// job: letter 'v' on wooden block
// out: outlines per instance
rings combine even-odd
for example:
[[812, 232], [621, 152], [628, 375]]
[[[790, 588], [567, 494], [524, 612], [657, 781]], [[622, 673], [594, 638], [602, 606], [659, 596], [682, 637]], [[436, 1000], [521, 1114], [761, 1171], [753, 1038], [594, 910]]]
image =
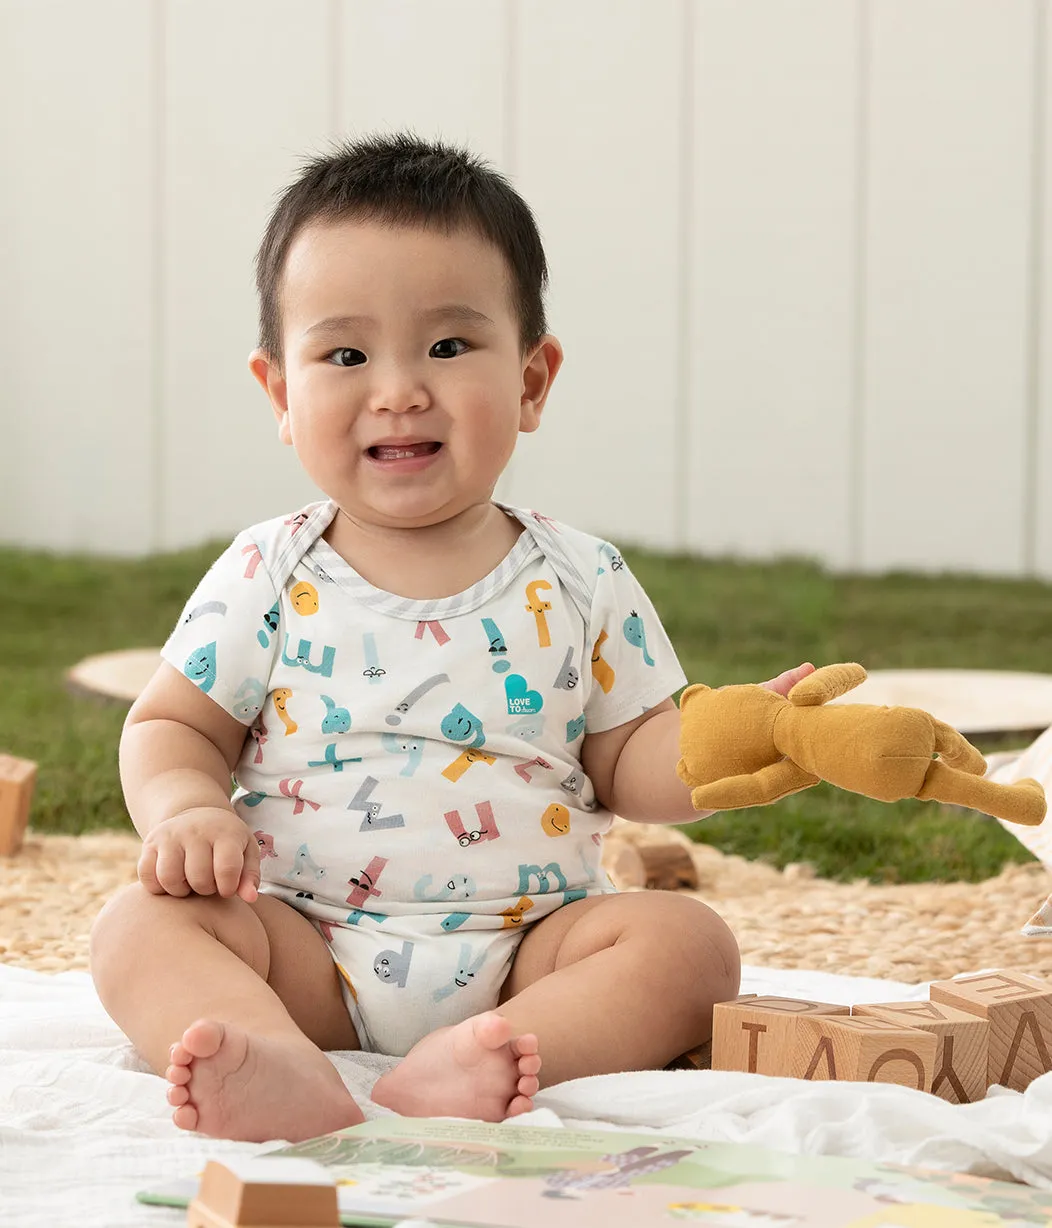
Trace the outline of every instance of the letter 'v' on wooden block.
[[733, 1070], [789, 1077], [797, 1020], [807, 1016], [849, 1016], [850, 1007], [806, 1000], [750, 995], [744, 995], [731, 1001], [719, 1003], [714, 1006], [711, 1062], [713, 1070]]
[[854, 1016], [849, 1018], [825, 1017], [799, 1018], [791, 1072], [794, 1077], [811, 1080], [827, 1080], [894, 1083], [924, 1091], [931, 1090], [937, 1040], [931, 1033], [872, 1017]]
[[983, 1099], [987, 1091], [988, 1047], [989, 1024], [986, 1020], [945, 1004], [929, 1001], [911, 1001], [855, 1005], [851, 1017], [870, 1016], [902, 1026], [916, 1028], [930, 1033], [936, 1037], [937, 1045], [931, 1089], [932, 1093], [952, 1103], [968, 1103]]
[[1018, 970], [997, 970], [952, 980], [933, 982], [929, 990], [930, 999], [989, 1020], [987, 1082], [1022, 1091], [1034, 1079], [1052, 1068], [1052, 983]]

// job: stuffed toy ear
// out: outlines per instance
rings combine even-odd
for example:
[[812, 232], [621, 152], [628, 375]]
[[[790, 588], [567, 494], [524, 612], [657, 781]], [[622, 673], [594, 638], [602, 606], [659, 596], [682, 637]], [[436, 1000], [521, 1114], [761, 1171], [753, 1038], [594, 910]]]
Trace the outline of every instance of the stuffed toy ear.
[[706, 685], [698, 683], [688, 687], [682, 692], [679, 703], [680, 710], [682, 711], [686, 705], [695, 694], [711, 691], [711, 688]]

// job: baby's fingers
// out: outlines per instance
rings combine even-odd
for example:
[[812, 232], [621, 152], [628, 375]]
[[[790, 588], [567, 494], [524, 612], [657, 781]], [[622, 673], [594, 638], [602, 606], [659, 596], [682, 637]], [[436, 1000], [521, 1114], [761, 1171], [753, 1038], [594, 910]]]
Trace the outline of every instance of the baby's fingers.
[[207, 841], [192, 841], [185, 850], [183, 872], [190, 889], [196, 894], [204, 896], [215, 894], [217, 887], [214, 869], [214, 852], [212, 844]]
[[238, 894], [246, 858], [244, 847], [235, 837], [224, 836], [217, 839], [212, 849], [212, 868], [216, 890], [221, 897], [228, 898]]
[[248, 843], [244, 849], [243, 866], [237, 888], [237, 894], [247, 902], [252, 903], [258, 898], [258, 891], [260, 880], [260, 851], [258, 843], [254, 835], [250, 835]]
[[190, 887], [187, 881], [184, 866], [184, 849], [178, 844], [165, 843], [160, 845], [156, 854], [155, 871], [156, 879], [164, 893], [175, 896], [183, 897], [190, 894]]
[[138, 878], [143, 887], [152, 894], [165, 894], [165, 890], [159, 880], [157, 872], [157, 848], [152, 845], [145, 845], [141, 852], [137, 867]]
[[807, 662], [792, 669], [784, 671], [777, 677], [760, 684], [764, 688], [785, 697], [797, 682], [801, 681], [815, 671], [814, 664]]

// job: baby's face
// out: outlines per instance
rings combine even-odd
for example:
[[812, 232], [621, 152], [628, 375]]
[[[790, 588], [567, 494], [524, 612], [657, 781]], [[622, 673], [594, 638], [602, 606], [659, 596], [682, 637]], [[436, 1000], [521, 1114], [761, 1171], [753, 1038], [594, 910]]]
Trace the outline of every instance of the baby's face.
[[355, 521], [392, 528], [417, 528], [442, 522], [489, 498], [512, 453], [519, 432], [537, 428], [541, 405], [529, 396], [531, 355], [522, 353], [508, 270], [498, 249], [469, 231], [441, 232], [360, 222], [313, 225], [299, 234], [289, 250], [282, 290], [285, 367], [278, 394], [269, 386], [283, 442], [292, 444], [311, 479]]

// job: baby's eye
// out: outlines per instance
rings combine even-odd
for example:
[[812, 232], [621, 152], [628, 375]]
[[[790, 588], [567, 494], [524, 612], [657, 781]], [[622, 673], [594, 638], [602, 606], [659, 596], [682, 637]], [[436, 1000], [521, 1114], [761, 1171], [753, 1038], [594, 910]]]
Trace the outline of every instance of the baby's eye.
[[345, 367], [360, 365], [367, 361], [366, 356], [362, 351], [348, 347], [342, 347], [333, 351], [327, 356], [327, 360], [334, 365]]
[[433, 344], [429, 352], [429, 356], [444, 359], [456, 357], [465, 352], [469, 348], [466, 342], [458, 338], [445, 338]]

